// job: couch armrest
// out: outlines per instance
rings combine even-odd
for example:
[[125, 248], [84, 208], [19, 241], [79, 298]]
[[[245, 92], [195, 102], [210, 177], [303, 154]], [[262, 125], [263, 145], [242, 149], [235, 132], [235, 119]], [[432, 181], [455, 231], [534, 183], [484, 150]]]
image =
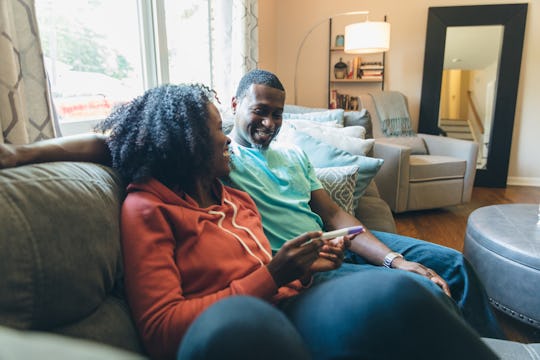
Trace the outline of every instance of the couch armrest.
[[411, 152], [411, 147], [394, 144], [385, 143], [376, 138], [373, 150], [373, 156], [377, 158], [383, 158], [384, 162], [381, 168], [375, 177], [375, 181], [379, 190], [381, 197], [390, 207], [395, 212], [399, 212], [406, 209], [408, 194], [409, 172], [409, 160]]
[[466, 160], [467, 164], [464, 179], [464, 185], [462, 198], [462, 202], [466, 202], [470, 201], [476, 173], [476, 168], [478, 149], [478, 144], [474, 142], [470, 141], [446, 137], [424, 134], [418, 134], [424, 141], [429, 154], [434, 155], [450, 156], [461, 159]]

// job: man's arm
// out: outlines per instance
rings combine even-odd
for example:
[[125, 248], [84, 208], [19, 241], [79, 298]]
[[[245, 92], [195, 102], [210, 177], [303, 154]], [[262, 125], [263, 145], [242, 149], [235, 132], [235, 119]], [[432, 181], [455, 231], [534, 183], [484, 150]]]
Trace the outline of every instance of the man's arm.
[[82, 161], [98, 163], [105, 165], [111, 165], [111, 158], [109, 150], [106, 144], [106, 136], [99, 134], [85, 134], [45, 140], [25, 145], [16, 145], [0, 144], [0, 169], [28, 164], [57, 161]]
[[[338, 206], [324, 189], [312, 191], [310, 205], [313, 211], [319, 215], [323, 221], [324, 225], [327, 230], [335, 230], [345, 227], [362, 225], [360, 221], [346, 212]], [[357, 235], [352, 239], [350, 249], [374, 265], [382, 265], [386, 255], [392, 251], [383, 243], [374, 236], [366, 227], [364, 232]], [[404, 258], [397, 257], [391, 263], [391, 267], [394, 268], [412, 272], [422, 275], [434, 282], [449, 296], [451, 296], [449, 288], [446, 282], [434, 271], [418, 263], [405, 260]]]
[[[310, 205], [313, 211], [319, 215], [323, 221], [326, 231], [335, 230], [346, 227], [362, 225], [358, 219], [346, 212], [338, 206], [324, 189], [312, 191]], [[385, 256], [392, 251], [385, 244], [380, 241], [364, 226], [365, 232], [357, 235], [352, 239], [350, 249], [364, 258], [371, 263], [377, 265], [382, 265]]]

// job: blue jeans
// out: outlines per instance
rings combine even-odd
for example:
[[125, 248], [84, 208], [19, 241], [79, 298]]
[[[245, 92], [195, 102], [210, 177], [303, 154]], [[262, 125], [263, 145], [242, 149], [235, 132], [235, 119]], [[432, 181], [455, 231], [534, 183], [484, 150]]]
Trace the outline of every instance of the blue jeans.
[[449, 310], [447, 304], [443, 303], [440, 296], [435, 294], [406, 273], [401, 271], [383, 271], [379, 268], [373, 268], [356, 272], [321, 283], [306, 290], [299, 295], [284, 301], [280, 306], [304, 340], [314, 359], [384, 359], [388, 358], [405, 359], [496, 359], [497, 357], [483, 342], [478, 335], [455, 311]]
[[[460, 252], [443, 246], [412, 238], [384, 232], [372, 231], [375, 236], [392, 250], [403, 254], [406, 260], [417, 262], [437, 272], [448, 284], [453, 298], [464, 318], [481, 336], [486, 337], [504, 339], [505, 337], [496, 319], [484, 288], [473, 268]], [[375, 267], [367, 262], [363, 258], [348, 250], [345, 261], [340, 269], [315, 275], [314, 284], [316, 284], [352, 273], [366, 271]], [[412, 273], [403, 271], [399, 271], [414, 279], [428, 289], [431, 293], [440, 298], [443, 293], [441, 289], [425, 277]], [[396, 270], [378, 267], [381, 271], [396, 272]]]
[[307, 360], [311, 358], [304, 342], [296, 330], [284, 314], [275, 307], [264, 301], [256, 298], [245, 296], [233, 296], [219, 301], [210, 307], [197, 317], [184, 336], [179, 349], [178, 360], [229, 359], [247, 360], [258, 359], [294, 359]]

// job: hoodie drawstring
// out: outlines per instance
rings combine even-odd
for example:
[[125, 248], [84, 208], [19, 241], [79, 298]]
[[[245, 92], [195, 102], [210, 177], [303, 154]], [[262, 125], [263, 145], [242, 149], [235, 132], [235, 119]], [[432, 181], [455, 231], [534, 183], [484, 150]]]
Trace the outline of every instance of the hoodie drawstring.
[[[224, 198], [224, 202], [231, 206], [233, 209], [233, 213], [232, 224], [235, 228], [243, 230], [247, 232], [256, 243], [260, 250], [262, 250], [269, 260], [273, 259], [272, 258], [271, 254], [265, 249], [252, 231], [246, 227], [236, 224], [237, 209], [236, 205], [230, 201]], [[226, 216], [224, 212], [218, 211], [208, 211], [209, 214], [214, 215], [219, 215], [220, 217], [218, 222], [218, 226], [224, 231], [228, 233], [234, 237], [242, 246], [248, 253], [258, 261], [261, 266], [265, 266], [263, 262], [258, 256], [254, 254], [240, 237], [234, 233], [227, 229], [222, 226], [223, 221]]]

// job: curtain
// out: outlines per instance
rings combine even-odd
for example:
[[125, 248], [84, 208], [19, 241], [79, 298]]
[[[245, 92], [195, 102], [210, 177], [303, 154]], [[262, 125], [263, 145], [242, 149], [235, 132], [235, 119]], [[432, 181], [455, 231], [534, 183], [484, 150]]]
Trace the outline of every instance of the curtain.
[[34, 0], [0, 0], [0, 128], [2, 135], [0, 139], [1, 143], [22, 144], [29, 143], [39, 140], [55, 137], [54, 125], [50, 93], [44, 66], [41, 46], [35, 13]]
[[258, 59], [258, 0], [213, 0], [211, 4], [212, 10], [212, 61], [213, 67], [212, 71], [213, 87], [217, 92], [224, 109], [229, 109], [230, 102], [235, 92], [239, 80], [247, 72], [257, 67]]

